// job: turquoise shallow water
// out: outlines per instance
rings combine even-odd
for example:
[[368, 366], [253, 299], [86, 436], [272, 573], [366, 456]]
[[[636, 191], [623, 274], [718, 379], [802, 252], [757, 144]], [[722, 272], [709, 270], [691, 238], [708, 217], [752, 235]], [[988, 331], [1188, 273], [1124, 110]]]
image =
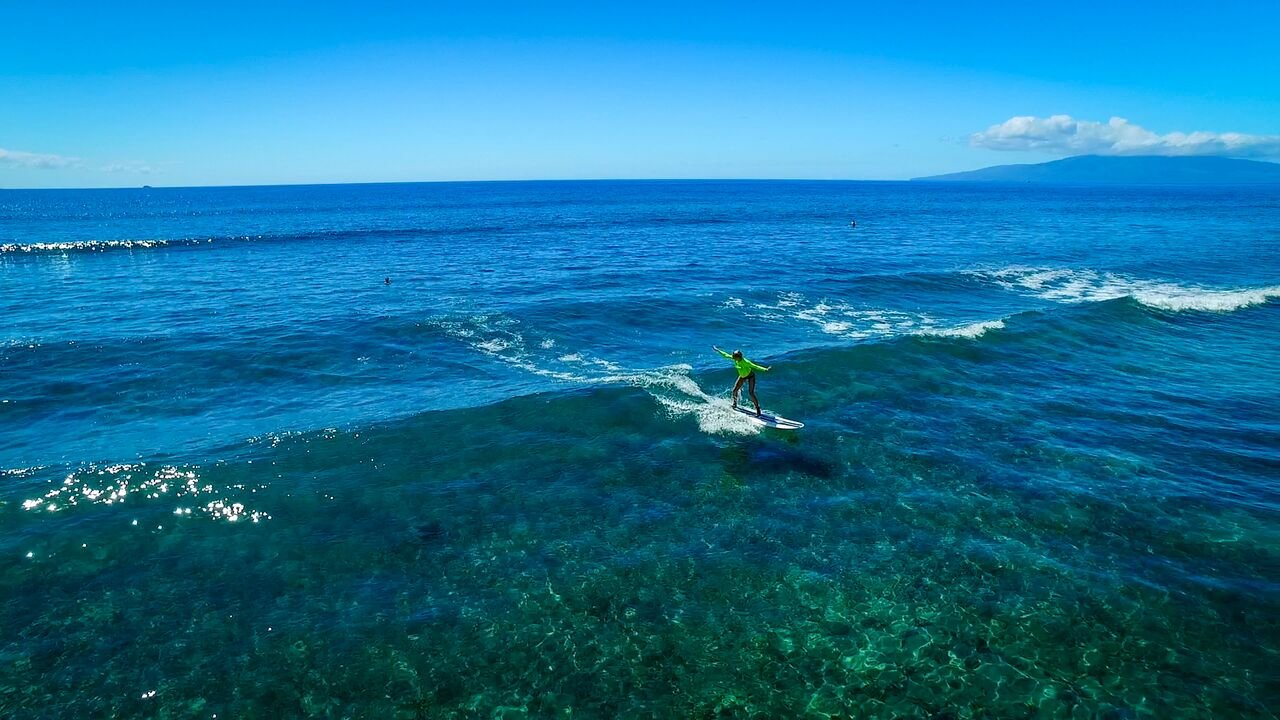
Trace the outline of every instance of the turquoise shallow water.
[[[1280, 697], [1280, 260], [1280, 196], [1269, 190], [960, 188], [874, 183], [499, 183], [493, 184], [0, 193], [0, 630], [0, 710], [5, 717], [523, 717], [1273, 717]], [[760, 430], [727, 409], [733, 374], [709, 344], [740, 347], [774, 369], [759, 382], [764, 406], [808, 423], [795, 435]]]

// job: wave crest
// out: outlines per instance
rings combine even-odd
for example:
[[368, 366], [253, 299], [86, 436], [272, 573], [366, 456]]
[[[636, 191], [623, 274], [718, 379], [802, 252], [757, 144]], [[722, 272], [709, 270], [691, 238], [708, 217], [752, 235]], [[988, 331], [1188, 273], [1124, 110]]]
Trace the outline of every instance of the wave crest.
[[570, 384], [583, 385], [627, 385], [645, 390], [671, 417], [692, 416], [702, 431], [711, 434], [758, 434], [759, 427], [739, 413], [733, 412], [729, 400], [706, 393], [693, 378], [691, 365], [681, 364], [649, 369], [627, 369], [614, 362], [581, 350], [569, 351], [560, 348], [556, 340], [525, 328], [518, 319], [500, 314], [482, 313], [450, 318], [437, 318], [431, 322], [451, 337], [475, 351], [504, 364], [535, 375]]
[[781, 293], [776, 303], [756, 303], [748, 307], [740, 303], [722, 302], [721, 308], [740, 310], [748, 318], [770, 322], [796, 320], [816, 326], [822, 333], [857, 341], [889, 339], [906, 336], [933, 336], [975, 339], [988, 331], [1004, 327], [1004, 318], [999, 318], [952, 326], [926, 313], [879, 308], [861, 307], [826, 298], [814, 303], [798, 292]]
[[1004, 319], [977, 322], [959, 327], [953, 328], [921, 330], [919, 335], [946, 337], [955, 337], [973, 339], [977, 338], [992, 330], [1005, 329]]
[[1228, 312], [1255, 305], [1263, 304], [1280, 297], [1280, 285], [1251, 288], [1221, 288], [1131, 277], [1123, 274], [1084, 269], [1044, 268], [1016, 266], [993, 271], [977, 271], [970, 274], [1017, 292], [1028, 292], [1044, 300], [1063, 303], [1100, 302], [1127, 297], [1149, 307], [1173, 311]]

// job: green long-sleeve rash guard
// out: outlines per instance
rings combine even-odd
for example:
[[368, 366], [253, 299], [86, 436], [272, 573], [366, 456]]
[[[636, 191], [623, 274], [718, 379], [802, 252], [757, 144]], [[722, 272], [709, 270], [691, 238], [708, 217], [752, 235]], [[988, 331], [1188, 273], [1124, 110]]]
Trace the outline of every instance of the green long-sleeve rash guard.
[[734, 365], [739, 377], [747, 377], [755, 370], [767, 372], [767, 368], [761, 366], [744, 357], [740, 360], [733, 358], [732, 354], [723, 350], [716, 349], [722, 356], [732, 361]]

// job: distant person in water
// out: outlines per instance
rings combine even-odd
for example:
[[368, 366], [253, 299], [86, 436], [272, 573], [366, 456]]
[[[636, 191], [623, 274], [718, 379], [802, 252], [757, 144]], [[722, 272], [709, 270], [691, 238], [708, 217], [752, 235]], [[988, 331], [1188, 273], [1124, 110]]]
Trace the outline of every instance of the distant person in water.
[[720, 355], [732, 361], [738, 374], [738, 378], [732, 392], [732, 407], [737, 408], [740, 389], [745, 382], [747, 382], [749, 395], [754, 405], [757, 416], [761, 414], [761, 409], [755, 392], [756, 380], [755, 371], [768, 372], [770, 368], [756, 364], [745, 357], [739, 349], [730, 354], [714, 345], [713, 347]]

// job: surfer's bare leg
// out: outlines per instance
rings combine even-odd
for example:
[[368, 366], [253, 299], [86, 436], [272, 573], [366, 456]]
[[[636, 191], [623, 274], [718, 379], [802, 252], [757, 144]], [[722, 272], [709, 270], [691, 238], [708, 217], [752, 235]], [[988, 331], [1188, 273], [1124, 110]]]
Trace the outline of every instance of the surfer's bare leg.
[[747, 377], [748, 385], [748, 391], [755, 408], [757, 416], [761, 414], [761, 409], [755, 392], [756, 380], [756, 375], [753, 373]]
[[739, 377], [736, 382], [732, 391], [732, 406], [736, 408], [737, 406], [739, 394], [741, 388], [747, 378]]

